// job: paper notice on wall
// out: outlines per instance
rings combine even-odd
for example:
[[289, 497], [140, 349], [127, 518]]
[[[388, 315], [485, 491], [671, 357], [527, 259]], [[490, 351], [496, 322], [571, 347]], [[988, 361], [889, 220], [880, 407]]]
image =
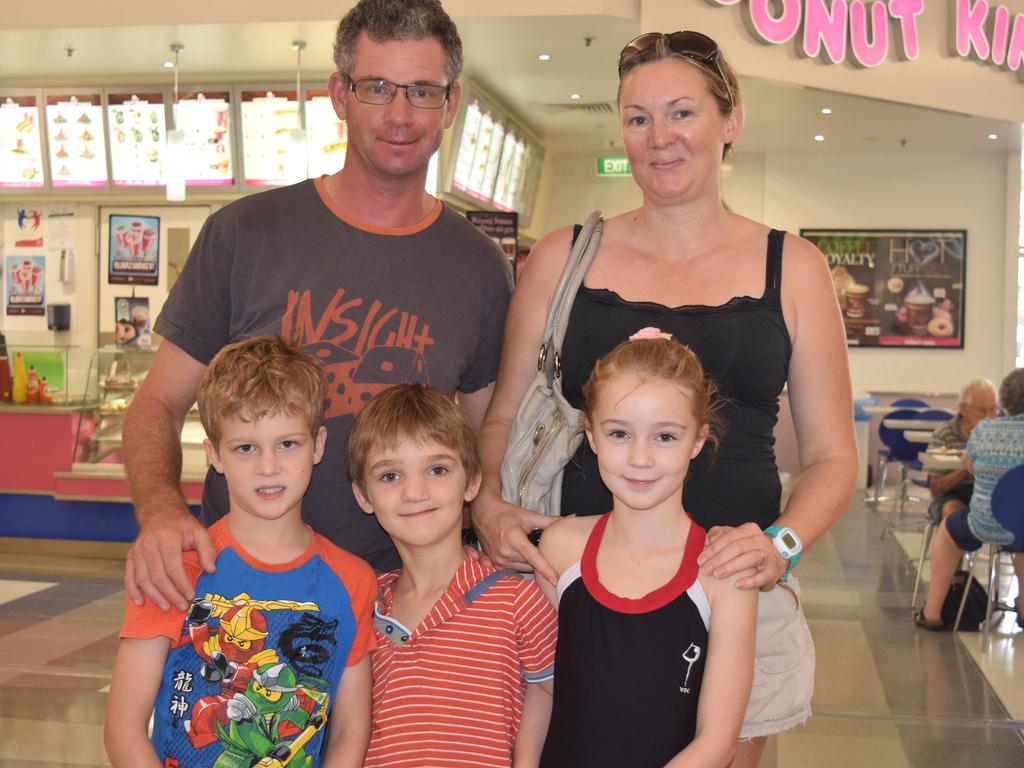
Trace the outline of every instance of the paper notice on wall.
[[76, 207], [67, 205], [52, 205], [48, 207], [46, 221], [46, 245], [53, 250], [61, 250], [74, 248], [75, 242]]

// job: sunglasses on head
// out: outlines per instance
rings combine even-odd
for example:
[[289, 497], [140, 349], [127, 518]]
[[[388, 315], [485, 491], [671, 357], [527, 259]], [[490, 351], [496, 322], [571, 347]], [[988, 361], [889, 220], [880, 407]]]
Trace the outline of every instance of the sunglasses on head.
[[725, 87], [728, 96], [730, 108], [735, 106], [732, 90], [720, 62], [720, 53], [718, 45], [712, 38], [695, 31], [678, 31], [671, 33], [663, 33], [655, 32], [642, 34], [631, 41], [619, 52], [618, 69], [620, 77], [624, 68], [636, 57], [653, 48], [664, 38], [667, 49], [675, 54], [688, 58], [703, 64], [713, 64]]

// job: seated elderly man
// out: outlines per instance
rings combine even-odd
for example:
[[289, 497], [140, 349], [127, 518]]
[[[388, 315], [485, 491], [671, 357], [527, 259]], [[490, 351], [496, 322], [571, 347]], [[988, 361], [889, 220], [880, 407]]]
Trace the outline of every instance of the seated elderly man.
[[[994, 384], [986, 378], [980, 377], [970, 380], [960, 391], [958, 414], [953, 419], [936, 430], [929, 445], [929, 450], [938, 448], [959, 452], [963, 450], [975, 427], [981, 420], [997, 416], [997, 393]], [[975, 480], [967, 469], [935, 471], [929, 478], [929, 487], [932, 497], [928, 512], [934, 521], [940, 521], [969, 504]]]
[[[952, 513], [937, 530], [931, 552], [931, 574], [927, 598], [923, 609], [915, 615], [915, 624], [929, 630], [942, 630], [941, 612], [953, 575], [963, 553], [976, 550], [986, 543], [1006, 545], [1015, 551], [1014, 563], [1018, 581], [1024, 576], [1024, 542], [1018, 541], [992, 516], [991, 497], [997, 481], [1009, 470], [1024, 463], [1024, 368], [1017, 368], [1005, 377], [999, 388], [999, 398], [1007, 416], [983, 421], [975, 426], [966, 445], [965, 464], [975, 479], [975, 487], [968, 506]], [[1017, 623], [1024, 628], [1018, 596]]]

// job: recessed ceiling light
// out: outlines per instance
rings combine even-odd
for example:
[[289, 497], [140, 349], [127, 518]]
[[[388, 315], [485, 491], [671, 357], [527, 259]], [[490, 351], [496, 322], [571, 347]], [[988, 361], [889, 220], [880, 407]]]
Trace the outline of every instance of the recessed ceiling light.
[[998, 135], [994, 133], [990, 133], [992, 134], [988, 134], [988, 139], [991, 140], [996, 140], [998, 139]]
[[822, 115], [828, 115], [832, 114], [832, 109], [829, 107], [822, 107], [820, 111]]
[[574, 93], [570, 95], [570, 99], [575, 100], [579, 100], [583, 97], [578, 93]]
[[541, 61], [548, 61], [551, 59], [551, 55], [548, 53], [540, 53], [537, 58]]
[[817, 142], [821, 142], [825, 141], [825, 136], [820, 134], [818, 134], [814, 136], [814, 140]]
[[169, 60], [165, 60], [161, 65], [165, 68], [171, 69], [175, 66], [173, 61]]

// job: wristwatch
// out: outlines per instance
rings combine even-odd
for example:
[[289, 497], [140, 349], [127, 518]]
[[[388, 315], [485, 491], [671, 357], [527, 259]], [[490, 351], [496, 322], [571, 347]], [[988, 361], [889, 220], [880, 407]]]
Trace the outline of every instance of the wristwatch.
[[763, 531], [771, 540], [779, 554], [789, 562], [788, 567], [779, 580], [786, 581], [790, 572], [798, 563], [801, 557], [803, 546], [799, 537], [793, 529], [783, 526], [768, 526]]

